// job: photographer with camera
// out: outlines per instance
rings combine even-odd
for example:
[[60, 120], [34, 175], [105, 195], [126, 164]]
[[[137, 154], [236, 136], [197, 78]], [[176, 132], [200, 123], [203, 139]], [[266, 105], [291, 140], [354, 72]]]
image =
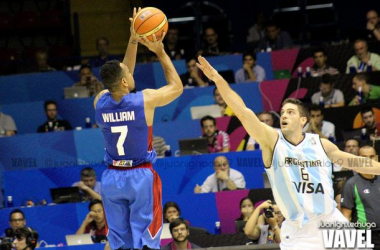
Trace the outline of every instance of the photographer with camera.
[[[280, 243], [281, 241], [280, 235], [282, 230], [280, 228], [284, 219], [278, 206], [274, 204], [271, 200], [267, 200], [256, 207], [246, 224], [244, 231], [247, 237], [253, 240], [258, 240], [258, 244], [263, 244]], [[265, 211], [260, 215], [261, 210]]]
[[102, 83], [94, 76], [90, 65], [86, 64], [82, 65], [79, 71], [79, 73], [80, 81], [74, 84], [73, 87], [83, 86], [87, 86], [86, 87], [89, 93], [89, 96], [95, 96], [104, 89], [104, 87]]

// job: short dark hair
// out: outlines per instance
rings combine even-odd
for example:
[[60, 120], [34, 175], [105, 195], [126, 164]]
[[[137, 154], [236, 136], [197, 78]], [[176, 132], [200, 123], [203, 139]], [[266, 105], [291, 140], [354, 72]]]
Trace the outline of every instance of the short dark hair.
[[118, 80], [120, 80], [122, 71], [119, 60], [110, 60], [112, 61], [108, 61], [101, 67], [100, 71], [100, 75], [102, 79], [103, 84], [104, 84], [106, 89], [107, 89], [111, 92], [118, 88]]
[[215, 34], [218, 34], [215, 28], [210, 26], [209, 26], [205, 28], [203, 34], [204, 36], [206, 34], [206, 30], [211, 29], [213, 30]]
[[257, 117], [263, 114], [266, 114], [271, 116], [273, 120], [273, 114], [271, 112], [267, 111], [262, 111], [258, 113], [257, 116]]
[[316, 53], [321, 52], [326, 56], [327, 54], [326, 55], [326, 50], [322, 47], [316, 47], [313, 51], [313, 53], [314, 57]]
[[202, 129], [203, 127], [203, 122], [207, 120], [209, 120], [213, 121], [213, 124], [216, 125], [216, 121], [215, 118], [209, 115], [206, 116], [203, 117], [203, 119], [202, 117], [200, 122]]
[[372, 108], [373, 107], [367, 106], [365, 107], [363, 107], [360, 112], [361, 114], [362, 117], [365, 113], [369, 112], [372, 112], [374, 115], [374, 112]]
[[38, 232], [29, 227], [23, 227], [25, 228], [20, 228], [15, 230], [15, 237], [19, 240], [20, 240], [25, 238], [27, 247], [30, 247], [31, 249], [35, 249], [39, 237]]
[[91, 73], [92, 72], [92, 68], [90, 64], [82, 64], [79, 70], [80, 73], [83, 69], [87, 68], [90, 69]]
[[344, 141], [344, 146], [346, 146], [346, 143], [351, 140], [352, 140], [356, 141], [359, 147], [360, 147], [360, 141], [358, 139], [354, 138], [348, 138], [348, 139]]
[[192, 57], [187, 57], [185, 61], [186, 65], [191, 61], [194, 60], [197, 62], [196, 58]]
[[81, 171], [81, 177], [96, 177], [96, 173], [94, 169], [90, 167], [85, 167], [87, 168], [83, 168]]
[[103, 36], [104, 37], [99, 37], [96, 41], [96, 46], [98, 46], [99, 41], [102, 40], [106, 41], [107, 45], [109, 45], [109, 41], [108, 38], [107, 38]]
[[360, 42], [363, 42], [368, 48], [368, 44], [367, 41], [361, 38], [358, 39], [354, 41], [354, 45]]
[[312, 111], [321, 111], [322, 116], [323, 114], [323, 110], [320, 106], [316, 104], [313, 104], [311, 105], [309, 111], [310, 109], [310, 114], [311, 112]]
[[173, 228], [177, 227], [182, 224], [184, 224], [187, 230], [189, 229], [189, 226], [187, 221], [182, 218], [177, 218], [175, 219], [170, 223], [169, 228], [172, 235], [172, 232]]
[[12, 210], [9, 216], [9, 220], [13, 219], [12, 218], [12, 215], [16, 213], [18, 213], [22, 214], [23, 219], [25, 219], [25, 216], [23, 212], [19, 209], [15, 209], [13, 210]]
[[175, 25], [170, 25], [168, 29], [169, 30], [177, 30], [179, 33], [179, 28]]
[[[248, 197], [245, 197], [240, 200], [239, 209], [241, 210], [242, 205], [245, 200], [249, 200], [252, 204], [254, 208], [254, 204], [251, 198], [247, 196]], [[244, 218], [243, 214], [241, 214], [239, 218], [236, 220], [243, 220]]]
[[[170, 201], [166, 203], [165, 204], [163, 208], [163, 215], [165, 216], [166, 213], [169, 208], [174, 207], [176, 210], [177, 208], [177, 210], [179, 214], [179, 216], [181, 215], [181, 211], [179, 206], [176, 202]], [[169, 222], [165, 220], [167, 219], [164, 218], [165, 222], [167, 222]]]
[[94, 205], [98, 204], [102, 205], [103, 208], [103, 204], [101, 200], [95, 199], [91, 201], [88, 208], [89, 208], [90, 211], [91, 209]]
[[45, 111], [47, 111], [47, 106], [51, 104], [54, 104], [57, 108], [57, 102], [53, 100], [47, 100], [46, 102], [45, 100], [44, 107]]
[[325, 84], [333, 85], [334, 81], [334, 79], [332, 75], [328, 74], [324, 74], [321, 78], [321, 85], [322, 83]]
[[274, 20], [270, 20], [266, 22], [265, 26], [266, 28], [271, 27], [276, 27], [276, 29], [279, 29], [279, 27], [276, 21]]
[[290, 103], [298, 106], [299, 112], [301, 117], [306, 117], [307, 119], [307, 123], [309, 120], [309, 112], [307, 108], [300, 100], [293, 98], [286, 98], [282, 104], [282, 108], [285, 104]]
[[361, 81], [364, 81], [368, 83], [369, 79], [369, 78], [368, 74], [367, 74], [363, 72], [359, 73], [358, 72], [355, 76], [355, 78], [356, 78]]
[[247, 51], [243, 53], [243, 58], [242, 56], [243, 63], [245, 58], [247, 56], [251, 56], [254, 60], [255, 62], [256, 60], [256, 54], [252, 52]]

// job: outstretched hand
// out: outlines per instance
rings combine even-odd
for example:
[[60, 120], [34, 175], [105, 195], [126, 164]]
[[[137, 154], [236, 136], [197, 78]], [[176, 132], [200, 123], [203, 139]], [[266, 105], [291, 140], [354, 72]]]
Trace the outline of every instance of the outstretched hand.
[[133, 21], [136, 16], [136, 15], [141, 9], [141, 8], [140, 6], [136, 12], [136, 8], [133, 9], [133, 17], [131, 18], [129, 18], [130, 24], [131, 22], [130, 29], [130, 35], [132, 40], [137, 43], [138, 42], [139, 42], [141, 38], [140, 38], [139, 34], [138, 36], [134, 30], [133, 25]]
[[204, 57], [200, 56], [198, 58], [199, 63], [195, 64], [197, 65], [199, 69], [201, 69], [204, 74], [211, 80], [215, 82], [221, 77], [219, 74], [210, 64]]
[[164, 32], [161, 39], [159, 40], [157, 40], [157, 38], [154, 33], [152, 36], [153, 37], [153, 41], [151, 41], [146, 37], [141, 37], [141, 39], [139, 42], [144, 45], [151, 51], [158, 55], [160, 53], [164, 52], [164, 46], [162, 42], [166, 34], [165, 32]]

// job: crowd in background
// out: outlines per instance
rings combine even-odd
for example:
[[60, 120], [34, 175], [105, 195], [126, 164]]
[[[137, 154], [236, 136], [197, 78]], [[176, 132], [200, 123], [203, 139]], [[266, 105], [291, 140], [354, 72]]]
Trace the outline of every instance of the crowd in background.
[[[352, 42], [354, 53], [347, 62], [346, 72], [339, 72], [335, 65], [327, 63], [328, 56], [325, 47], [316, 47], [313, 52], [314, 65], [310, 69], [310, 77], [318, 77], [320, 84], [319, 91], [313, 94], [310, 101], [310, 120], [303, 132], [317, 134], [321, 137], [336, 142], [335, 126], [332, 122], [324, 120], [324, 109], [348, 106], [362, 106], [361, 115], [364, 125], [360, 130], [362, 135], [361, 140], [349, 138], [344, 141], [344, 151], [356, 155], [378, 160], [378, 154], [371, 144], [373, 140], [378, 139], [380, 122], [376, 120], [375, 112], [372, 108], [364, 105], [380, 99], [380, 84], [369, 82], [369, 72], [380, 71], [380, 55], [368, 50], [368, 41], [380, 43], [380, 18], [376, 10], [371, 10], [366, 13], [366, 37], [359, 37]], [[337, 206], [350, 221], [360, 221], [364, 213], [366, 221], [374, 222], [378, 225], [373, 232], [373, 241], [379, 244], [380, 217], [379, 215], [380, 181], [373, 175], [350, 173], [354, 177], [341, 179], [335, 184]], [[238, 84], [248, 82], [260, 82], [266, 79], [266, 73], [263, 67], [257, 64], [256, 59], [257, 53], [293, 48], [297, 46], [288, 33], [272, 20], [265, 21], [265, 17], [260, 13], [255, 24], [247, 30], [247, 51], [243, 52], [241, 68], [234, 73], [233, 82]], [[165, 49], [172, 60], [186, 59], [187, 72], [180, 76], [184, 87], [202, 87], [215, 85], [196, 66], [197, 56], [216, 56], [234, 53], [226, 44], [220, 41], [219, 35], [213, 27], [205, 27], [203, 34], [203, 47], [195, 52], [178, 41], [180, 31], [175, 25], [170, 25], [164, 41]], [[249, 239], [256, 244], [280, 243], [281, 224], [284, 219], [277, 205], [272, 201], [264, 200], [255, 204], [247, 197], [240, 202], [241, 217], [236, 220], [244, 222], [237, 232], [244, 232]], [[106, 238], [105, 221], [100, 194], [100, 186], [92, 169], [85, 169], [82, 173], [81, 180], [73, 185], [80, 187], [84, 201], [90, 201], [88, 214], [76, 234], [92, 233], [94, 242], [100, 242]], [[194, 193], [205, 193], [229, 190], [246, 189], [245, 178], [240, 172], [229, 167], [228, 158], [224, 156], [216, 156], [214, 160], [214, 170], [201, 185], [194, 186]], [[73, 87], [86, 87], [89, 96], [94, 96], [104, 89], [103, 83], [93, 75], [92, 68], [102, 66], [107, 60], [122, 59], [117, 55], [108, 54], [110, 43], [105, 36], [96, 40], [97, 56], [93, 58], [82, 58], [80, 65], [73, 65], [79, 72], [79, 82], [73, 82]], [[191, 229], [191, 222], [181, 218], [181, 210], [175, 202], [165, 204], [163, 217], [166, 223], [170, 223], [170, 231], [174, 240], [172, 244], [164, 249], [185, 249], [188, 245], [192, 248], [199, 247], [186, 239]], [[205, 116], [200, 121], [202, 136], [207, 139], [209, 153], [227, 152], [231, 151], [229, 135], [217, 128], [215, 118], [211, 116]], [[65, 119], [58, 119], [57, 104], [55, 100], [47, 100], [44, 105], [47, 120], [35, 130], [40, 133], [71, 130], [72, 126]], [[25, 241], [31, 234], [37, 240], [39, 235], [30, 228], [23, 232], [26, 227], [26, 218], [21, 210], [16, 209], [11, 212], [9, 218], [10, 228], [5, 231], [6, 236], [13, 237], [18, 241]], [[355, 74], [352, 81], [352, 89], [357, 93], [352, 100], [345, 100], [342, 91], [335, 87], [337, 74]], [[48, 50], [36, 50], [34, 63], [28, 72], [43, 72], [59, 70], [50, 66]], [[12, 118], [12, 114], [0, 113], [0, 136], [17, 136], [17, 125]], [[269, 110], [258, 113], [259, 121], [278, 129], [278, 114]], [[221, 116], [234, 116], [215, 87], [214, 92], [215, 103], [220, 107]], [[157, 135], [155, 142], [155, 148], [159, 156], [165, 155], [165, 140]], [[139, 57], [141, 62], [149, 63], [158, 60], [152, 55], [143, 50]], [[259, 150], [258, 143], [251, 137], [244, 150]], [[26, 242], [24, 246], [34, 249], [36, 243]], [[336, 166], [335, 171], [347, 171]], [[367, 189], [371, 189], [370, 195], [365, 195]]]

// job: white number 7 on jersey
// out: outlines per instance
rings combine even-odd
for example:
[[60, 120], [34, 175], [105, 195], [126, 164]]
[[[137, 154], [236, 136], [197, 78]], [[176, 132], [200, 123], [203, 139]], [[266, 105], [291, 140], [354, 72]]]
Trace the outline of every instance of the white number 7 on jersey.
[[118, 126], [114, 127], [111, 127], [111, 132], [114, 133], [120, 133], [120, 135], [118, 139], [116, 147], [117, 147], [119, 157], [120, 156], [124, 156], [125, 154], [124, 148], [123, 145], [127, 136], [128, 132], [128, 126]]

